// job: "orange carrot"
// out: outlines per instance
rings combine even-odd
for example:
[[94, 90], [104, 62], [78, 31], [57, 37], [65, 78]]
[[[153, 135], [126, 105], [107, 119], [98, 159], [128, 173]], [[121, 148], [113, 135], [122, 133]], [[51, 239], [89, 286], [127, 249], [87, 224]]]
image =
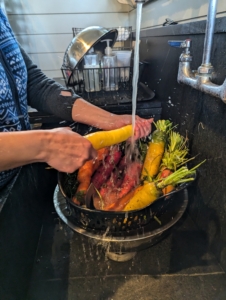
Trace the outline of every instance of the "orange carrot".
[[166, 187], [162, 189], [163, 194], [166, 195], [173, 191], [175, 188], [173, 185], [170, 185], [166, 186]]
[[[162, 170], [160, 174], [160, 178], [165, 178], [172, 174], [173, 172], [170, 170], [166, 168]], [[163, 194], [165, 195], [173, 191], [176, 188], [172, 185], [169, 185], [165, 187], [162, 190]]]
[[106, 148], [102, 148], [97, 151], [97, 160], [100, 162], [105, 159], [105, 157], [109, 154], [110, 148], [108, 147], [104, 147]]
[[124, 208], [130, 200], [137, 192], [143, 188], [143, 186], [138, 186], [138, 187], [132, 190], [123, 197], [115, 202], [110, 204], [109, 205], [104, 207], [104, 210], [109, 211], [123, 211]]
[[96, 161], [92, 160], [88, 161], [79, 169], [77, 177], [77, 180], [79, 183], [78, 187], [75, 194], [72, 199], [73, 202], [78, 205], [82, 203], [83, 203], [86, 192], [90, 184], [91, 178], [93, 174], [107, 154], [108, 154], [109, 150], [108, 148], [103, 148], [99, 150], [98, 151], [98, 155]]
[[160, 178], [165, 178], [169, 176], [169, 175], [173, 173], [172, 171], [166, 168], [162, 170], [160, 174]]
[[92, 160], [88, 161], [79, 169], [77, 177], [77, 181], [79, 182], [78, 189], [77, 187], [76, 193], [72, 199], [72, 201], [76, 204], [83, 203], [85, 195], [86, 192], [90, 184], [91, 177], [93, 173], [94, 169], [94, 165], [97, 164], [98, 161], [94, 162], [95, 161]]

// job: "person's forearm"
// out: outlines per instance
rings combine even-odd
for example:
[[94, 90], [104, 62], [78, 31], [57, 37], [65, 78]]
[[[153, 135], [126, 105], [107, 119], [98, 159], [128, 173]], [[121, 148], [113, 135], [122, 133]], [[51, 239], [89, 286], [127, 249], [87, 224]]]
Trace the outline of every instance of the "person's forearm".
[[96, 159], [97, 153], [90, 142], [85, 138], [74, 132], [69, 128], [65, 127], [63, 128], [59, 128], [48, 130], [39, 130], [15, 132], [8, 132], [0, 133], [0, 171], [6, 170], [32, 163], [39, 162], [44, 162], [59, 171], [71, 173], [81, 167], [87, 160]]
[[48, 135], [49, 135], [47, 131], [38, 130], [36, 131], [32, 131], [10, 132], [6, 132], [0, 133], [0, 153], [1, 151], [0, 160], [0, 171], [2, 171], [10, 169], [31, 163], [44, 161], [44, 153], [43, 149], [45, 149], [45, 145], [48, 139]]
[[[120, 127], [130, 123], [132, 119], [128, 115], [127, 119], [129, 120], [124, 120], [126, 122], [123, 122], [123, 120], [120, 116], [113, 114], [93, 105], [90, 103], [86, 101], [81, 98], [80, 98], [75, 101], [75, 102], [72, 109], [72, 116], [73, 120], [78, 122], [96, 127], [102, 129], [109, 130], [116, 127]], [[116, 126], [116, 122], [119, 122], [118, 126]]]

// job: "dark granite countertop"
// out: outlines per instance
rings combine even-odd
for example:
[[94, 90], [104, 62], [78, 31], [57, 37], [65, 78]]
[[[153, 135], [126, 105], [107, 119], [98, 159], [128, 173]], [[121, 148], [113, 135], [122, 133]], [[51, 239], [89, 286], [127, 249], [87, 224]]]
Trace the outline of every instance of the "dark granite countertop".
[[50, 299], [61, 300], [72, 299], [81, 300], [85, 299], [120, 300], [141, 299], [148, 300], [153, 299], [160, 300], [203, 299], [208, 300], [219, 299], [226, 299], [226, 275], [212, 253], [208, 251], [208, 240], [205, 232], [199, 231], [187, 213], [174, 227], [170, 235], [159, 243], [145, 250], [139, 252], [132, 260], [125, 262], [117, 262], [106, 259], [104, 247], [94, 245], [89, 239], [70, 230], [66, 225], [62, 224], [52, 208], [47, 214], [44, 222], [32, 276], [28, 300], [46, 300]]

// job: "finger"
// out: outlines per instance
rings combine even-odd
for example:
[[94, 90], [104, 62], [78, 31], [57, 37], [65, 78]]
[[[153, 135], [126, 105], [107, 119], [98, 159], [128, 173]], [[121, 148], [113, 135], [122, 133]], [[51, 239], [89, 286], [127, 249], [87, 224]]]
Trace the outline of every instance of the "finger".
[[144, 127], [144, 123], [140, 123], [142, 124], [139, 124], [139, 128], [140, 136], [143, 137], [146, 135], [146, 130], [147, 132], [145, 125]]
[[151, 125], [152, 123], [148, 120], [142, 120], [142, 122], [137, 124], [139, 125], [139, 128], [143, 127], [142, 128], [142, 130], [140, 128], [140, 132], [141, 137], [145, 137], [148, 136], [151, 132], [152, 127]]
[[153, 123], [146, 122], [144, 126], [145, 134], [146, 136], [150, 134], [151, 133], [152, 125], [151, 124]]
[[145, 128], [143, 127], [141, 123], [137, 123], [135, 127], [135, 139], [137, 139], [141, 138], [145, 136], [146, 132]]
[[141, 121], [143, 125], [145, 128], [145, 129], [149, 128], [147, 129], [151, 128], [151, 124], [153, 123], [153, 118], [149, 119], [142, 119]]
[[97, 160], [95, 159], [97, 159], [97, 155], [98, 155], [96, 150], [92, 147], [91, 150], [91, 154], [90, 152], [91, 159]]

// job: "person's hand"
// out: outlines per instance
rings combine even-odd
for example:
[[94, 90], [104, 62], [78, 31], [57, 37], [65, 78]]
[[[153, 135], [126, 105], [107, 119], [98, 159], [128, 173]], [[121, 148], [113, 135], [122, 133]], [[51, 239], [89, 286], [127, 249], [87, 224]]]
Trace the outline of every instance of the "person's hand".
[[[142, 118], [136, 115], [135, 118], [135, 123], [134, 138], [135, 140], [140, 138], [148, 136], [151, 132], [151, 125], [153, 121], [153, 118], [147, 119]], [[130, 115], [114, 115], [114, 122], [109, 123], [110, 127], [109, 129], [115, 129], [120, 128], [127, 125], [132, 124], [132, 116]]]
[[134, 139], [136, 140], [140, 138], [148, 136], [151, 132], [153, 120], [153, 118], [149, 119], [145, 119], [141, 118], [138, 116], [136, 116], [135, 121]]
[[[76, 122], [78, 122], [93, 126], [100, 129], [107, 130], [111, 130], [120, 128], [127, 125], [132, 124], [132, 115], [119, 115], [108, 112], [96, 106], [95, 106], [81, 98], [80, 98], [75, 101], [72, 110], [72, 119]], [[136, 139], [144, 137], [150, 134], [151, 130], [151, 124], [153, 121], [153, 119], [143, 119], [136, 115], [135, 137]]]
[[53, 129], [48, 131], [49, 135], [48, 141], [44, 147], [45, 155], [45, 162], [50, 166], [58, 170], [63, 172], [72, 173], [83, 165], [87, 160], [96, 159], [97, 155], [97, 151], [93, 148], [91, 143], [86, 139], [80, 135], [74, 132], [69, 128], [59, 128]]

